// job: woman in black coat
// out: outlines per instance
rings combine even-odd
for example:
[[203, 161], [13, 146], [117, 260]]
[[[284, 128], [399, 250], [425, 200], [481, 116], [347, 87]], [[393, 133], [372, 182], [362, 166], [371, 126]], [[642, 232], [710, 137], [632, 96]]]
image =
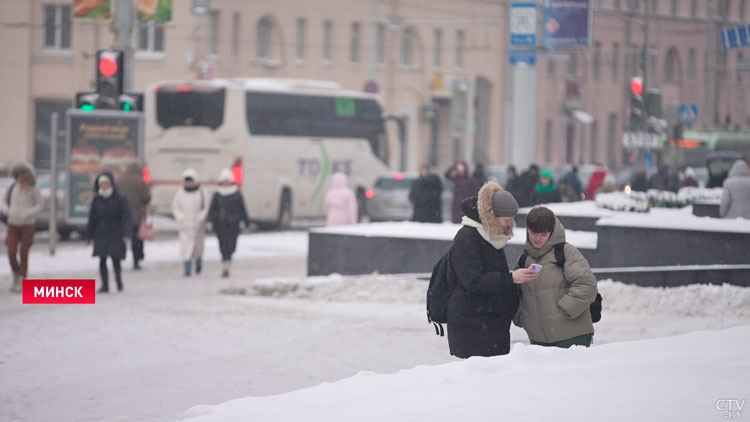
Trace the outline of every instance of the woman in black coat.
[[462, 220], [462, 227], [455, 236], [450, 254], [450, 264], [459, 283], [449, 298], [447, 318], [449, 348], [452, 355], [462, 358], [474, 356], [491, 356], [507, 354], [510, 349], [510, 324], [519, 304], [517, 282], [537, 278], [531, 270], [519, 269], [511, 274], [503, 248], [512, 235], [513, 221], [518, 209], [518, 205], [512, 195], [494, 182], [488, 182], [480, 189], [478, 197], [469, 197], [460, 204], [465, 214]]
[[95, 178], [94, 187], [95, 195], [89, 211], [87, 230], [88, 239], [93, 240], [94, 244], [93, 255], [100, 257], [100, 271], [102, 286], [98, 292], [108, 292], [108, 271], [106, 263], [107, 257], [111, 258], [118, 290], [123, 291], [120, 261], [124, 259], [126, 254], [126, 244], [132, 232], [132, 222], [129, 207], [126, 199], [117, 192], [110, 172], [103, 172]]
[[239, 223], [244, 221], [245, 227], [249, 226], [250, 221], [246, 211], [243, 198], [237, 185], [233, 183], [232, 174], [229, 169], [223, 169], [219, 178], [219, 186], [212, 198], [208, 214], [208, 219], [212, 224], [213, 229], [216, 233], [219, 240], [220, 251], [222, 256], [222, 277], [228, 277], [232, 255], [235, 251], [237, 240], [240, 230]]
[[429, 172], [429, 167], [424, 165], [421, 170], [420, 177], [414, 181], [411, 187], [409, 195], [409, 199], [413, 206], [413, 216], [412, 220], [416, 222], [425, 222], [442, 223], [442, 198], [443, 186], [438, 176]]

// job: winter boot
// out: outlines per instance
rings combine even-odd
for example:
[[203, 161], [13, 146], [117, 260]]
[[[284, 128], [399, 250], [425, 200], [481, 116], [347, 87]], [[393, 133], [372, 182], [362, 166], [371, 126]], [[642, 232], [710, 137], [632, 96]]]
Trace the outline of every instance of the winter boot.
[[189, 260], [185, 261], [184, 260], [183, 266], [184, 264], [184, 275], [186, 276], [190, 276], [191, 274], [191, 261]]
[[202, 269], [202, 262], [201, 258], [196, 258], [195, 263], [195, 269], [196, 275], [200, 274]]
[[221, 276], [225, 278], [228, 277], [229, 277], [229, 273], [230, 265], [231, 261], [225, 260], [227, 261], [222, 261], [222, 271]]
[[118, 292], [123, 290], [123, 285], [120, 272], [116, 272], [115, 275]]
[[107, 293], [109, 292], [108, 285], [108, 275], [107, 273], [103, 273], [102, 276], [102, 285], [100, 289], [97, 291], [100, 293]]
[[11, 292], [22, 292], [22, 284], [23, 278], [24, 277], [19, 274], [15, 273], [13, 273], [13, 282], [11, 290]]

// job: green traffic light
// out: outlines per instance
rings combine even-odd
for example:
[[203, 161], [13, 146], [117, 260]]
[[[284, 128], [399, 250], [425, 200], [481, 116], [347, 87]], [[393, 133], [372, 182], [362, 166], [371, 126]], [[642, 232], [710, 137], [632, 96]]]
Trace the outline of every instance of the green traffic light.
[[81, 110], [85, 112], [87, 112], [94, 111], [96, 107], [92, 104], [88, 103], [83, 103], [81, 106]]
[[122, 106], [122, 110], [126, 112], [128, 112], [132, 110], [132, 105], [129, 103], [124, 103]]

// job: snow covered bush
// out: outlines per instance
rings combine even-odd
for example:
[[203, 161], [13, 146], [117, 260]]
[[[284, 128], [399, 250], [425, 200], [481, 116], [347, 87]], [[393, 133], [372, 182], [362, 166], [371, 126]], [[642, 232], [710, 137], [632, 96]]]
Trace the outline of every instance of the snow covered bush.
[[598, 207], [617, 211], [648, 212], [651, 207], [666, 208], [680, 208], [697, 203], [720, 203], [723, 191], [723, 188], [706, 188], [684, 187], [677, 193], [666, 191], [650, 189], [646, 193], [640, 192], [635, 192], [627, 193], [623, 192], [601, 193], [596, 196], [596, 203]]
[[618, 192], [604, 193], [600, 193], [596, 195], [595, 201], [598, 207], [618, 211], [643, 212], [648, 212], [650, 208], [648, 196], [643, 192], [632, 192], [628, 193], [617, 191]]

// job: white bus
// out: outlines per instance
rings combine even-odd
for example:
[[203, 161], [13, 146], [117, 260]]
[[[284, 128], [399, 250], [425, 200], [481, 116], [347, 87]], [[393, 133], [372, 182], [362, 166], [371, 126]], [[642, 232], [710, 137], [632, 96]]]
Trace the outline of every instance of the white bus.
[[377, 95], [344, 90], [335, 82], [288, 79], [246, 78], [221, 80], [178, 82], [161, 82], [150, 84], [145, 92], [145, 143], [146, 177], [151, 179], [152, 202], [158, 213], [170, 214], [172, 197], [181, 185], [181, 173], [188, 168], [194, 168], [199, 176], [199, 182], [213, 193], [221, 168], [231, 168], [235, 181], [241, 188], [250, 218], [264, 227], [288, 227], [293, 217], [310, 218], [324, 217], [323, 201], [332, 173], [343, 172], [349, 176], [349, 185], [357, 195], [361, 216], [365, 211], [365, 191], [371, 188], [377, 176], [387, 172], [387, 141], [381, 104]]

